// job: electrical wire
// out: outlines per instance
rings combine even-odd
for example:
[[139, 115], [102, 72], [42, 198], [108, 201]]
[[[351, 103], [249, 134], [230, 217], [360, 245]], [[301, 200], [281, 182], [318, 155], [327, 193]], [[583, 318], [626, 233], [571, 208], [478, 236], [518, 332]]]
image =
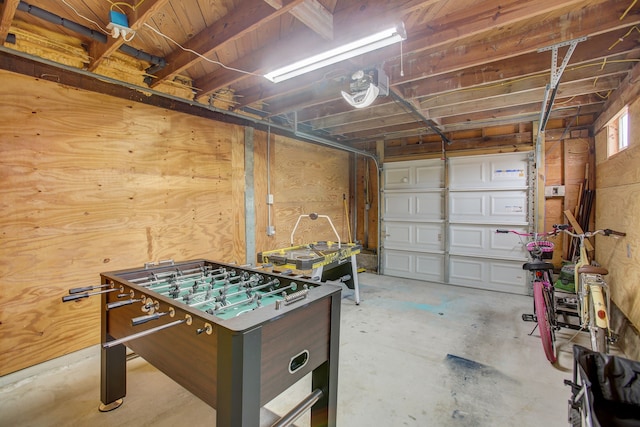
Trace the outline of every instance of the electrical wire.
[[630, 5], [620, 17], [620, 18], [618, 19], [623, 20], [628, 13], [631, 9], [637, 2], [637, 0], [634, 0]]
[[227, 66], [220, 62], [209, 58], [191, 49], [183, 47], [183, 46], [173, 39], [146, 23], [144, 25], [162, 37], [170, 41], [183, 50], [194, 54], [202, 59], [206, 61], [220, 66], [231, 71], [235, 71], [241, 73], [255, 76], [264, 77], [264, 75], [243, 70]]
[[126, 6], [130, 8], [134, 11], [138, 10], [136, 9], [146, 0], [140, 0], [137, 4], [133, 5], [129, 4], [125, 2], [114, 2], [110, 0], [106, 0], [111, 4], [111, 9], [112, 11], [114, 7], [117, 7], [124, 14], [124, 10], [119, 6], [121, 5]]
[[635, 30], [639, 32], [640, 32], [640, 31], [637, 26], [633, 26], [625, 35], [621, 37], [612, 44], [608, 49], [609, 50], [613, 49], [617, 44], [621, 42]]

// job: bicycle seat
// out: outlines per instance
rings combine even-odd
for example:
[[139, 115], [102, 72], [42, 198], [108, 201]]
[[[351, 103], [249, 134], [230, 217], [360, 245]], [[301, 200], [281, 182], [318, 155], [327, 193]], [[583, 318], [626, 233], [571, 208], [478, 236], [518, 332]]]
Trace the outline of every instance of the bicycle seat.
[[589, 265], [585, 265], [578, 268], [578, 273], [606, 275], [608, 274], [608, 270], [606, 268], [602, 267], [593, 266]]
[[550, 263], [541, 261], [533, 261], [535, 262], [530, 262], [523, 264], [523, 269], [529, 271], [548, 270], [552, 270], [554, 269], [554, 265]]

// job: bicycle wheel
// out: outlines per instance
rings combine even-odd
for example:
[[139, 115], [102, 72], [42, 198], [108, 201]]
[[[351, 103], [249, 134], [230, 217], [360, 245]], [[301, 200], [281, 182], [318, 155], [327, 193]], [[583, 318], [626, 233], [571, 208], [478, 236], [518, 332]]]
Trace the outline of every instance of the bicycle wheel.
[[533, 284], [534, 298], [535, 312], [542, 343], [545, 354], [550, 363], [556, 363], [556, 358], [552, 335], [550, 320], [551, 317], [548, 312], [549, 308], [545, 300], [545, 291], [543, 281], [536, 280]]

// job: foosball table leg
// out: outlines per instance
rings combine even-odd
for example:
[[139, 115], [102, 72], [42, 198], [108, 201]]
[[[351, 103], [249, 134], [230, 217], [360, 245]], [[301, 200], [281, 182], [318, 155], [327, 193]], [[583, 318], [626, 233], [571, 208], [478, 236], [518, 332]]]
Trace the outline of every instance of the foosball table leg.
[[[112, 347], [107, 348], [101, 347], [101, 404], [99, 407], [100, 412], [107, 412], [117, 408], [121, 405], [126, 394], [126, 348], [124, 344], [120, 344]], [[107, 341], [112, 340], [108, 335]]]
[[324, 393], [320, 399], [311, 409], [311, 427], [335, 427], [337, 422], [337, 403], [338, 381], [338, 362], [340, 339], [339, 341], [341, 297], [332, 297], [331, 310], [331, 325], [329, 353], [329, 357], [327, 361], [312, 371], [312, 390], [319, 389]]
[[222, 427], [230, 426], [259, 427], [260, 423], [260, 412], [261, 342], [262, 338], [261, 327], [239, 334], [220, 328], [218, 337], [217, 388], [216, 425]]
[[351, 259], [350, 264], [351, 262], [352, 273], [354, 288], [354, 296], [356, 305], [359, 305], [360, 303], [359, 285], [358, 278], [358, 272], [356, 256], [355, 254], [351, 255]]

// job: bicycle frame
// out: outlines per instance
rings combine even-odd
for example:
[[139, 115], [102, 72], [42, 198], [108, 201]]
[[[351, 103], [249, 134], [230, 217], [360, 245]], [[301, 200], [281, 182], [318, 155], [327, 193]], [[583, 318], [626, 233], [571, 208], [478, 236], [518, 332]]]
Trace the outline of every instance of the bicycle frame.
[[592, 267], [587, 253], [584, 238], [602, 234], [607, 236], [612, 234], [624, 236], [626, 234], [607, 229], [578, 234], [568, 231], [568, 226], [553, 226], [565, 233], [580, 240], [579, 251], [579, 257], [575, 265], [574, 277], [575, 291], [578, 298], [578, 312], [580, 319], [580, 326], [582, 330], [586, 329], [590, 332], [592, 349], [596, 351], [608, 352], [608, 345], [612, 340], [609, 321], [609, 294], [607, 285], [602, 276], [608, 273], [606, 269], [598, 267]]

